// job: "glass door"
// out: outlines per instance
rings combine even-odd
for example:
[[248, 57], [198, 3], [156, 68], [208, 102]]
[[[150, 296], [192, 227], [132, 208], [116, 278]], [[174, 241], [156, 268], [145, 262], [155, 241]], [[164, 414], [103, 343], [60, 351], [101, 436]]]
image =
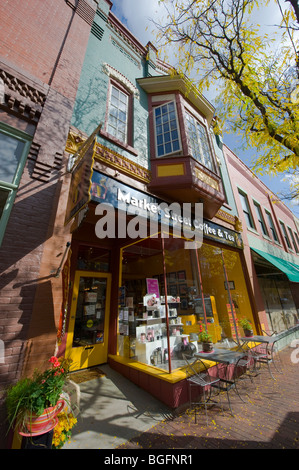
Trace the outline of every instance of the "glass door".
[[75, 275], [74, 286], [71, 307], [70, 318], [66, 349], [66, 357], [72, 359], [72, 363], [71, 370], [78, 370], [93, 366], [107, 362], [110, 297], [111, 275], [107, 273], [100, 273], [81, 271], [77, 271]]

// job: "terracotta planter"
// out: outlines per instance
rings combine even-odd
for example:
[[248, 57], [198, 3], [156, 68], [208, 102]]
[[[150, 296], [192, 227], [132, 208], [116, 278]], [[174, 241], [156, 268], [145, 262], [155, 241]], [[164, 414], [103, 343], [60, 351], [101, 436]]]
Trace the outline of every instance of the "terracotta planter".
[[213, 343], [211, 342], [202, 342], [202, 350], [205, 352], [209, 352], [213, 351], [214, 347]]
[[55, 427], [58, 421], [56, 417], [58, 413], [62, 411], [65, 405], [65, 401], [62, 399], [57, 402], [55, 406], [47, 408], [44, 411], [40, 416], [33, 415], [27, 418], [25, 422], [25, 426], [27, 429], [20, 430], [19, 433], [26, 436], [29, 435], [35, 436], [43, 434], [48, 432]]

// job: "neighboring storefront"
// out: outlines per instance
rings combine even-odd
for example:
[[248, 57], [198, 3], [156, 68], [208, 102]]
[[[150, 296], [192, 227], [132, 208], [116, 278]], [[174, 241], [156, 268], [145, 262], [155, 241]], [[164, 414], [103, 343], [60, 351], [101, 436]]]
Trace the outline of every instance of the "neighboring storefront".
[[282, 258], [280, 253], [275, 252], [275, 255], [269, 253], [253, 247], [251, 251], [256, 273], [264, 302], [269, 325], [272, 331], [280, 332], [292, 327], [297, 324], [299, 319], [298, 312], [298, 302], [296, 307], [296, 293], [299, 287], [299, 264], [296, 265]]
[[228, 166], [239, 214], [243, 227], [244, 254], [255, 297], [256, 309], [258, 313], [263, 330], [270, 333], [286, 331], [298, 324], [299, 318], [299, 245], [298, 230], [292, 213], [285, 204], [272, 193], [228, 147], [224, 146], [224, 152]]

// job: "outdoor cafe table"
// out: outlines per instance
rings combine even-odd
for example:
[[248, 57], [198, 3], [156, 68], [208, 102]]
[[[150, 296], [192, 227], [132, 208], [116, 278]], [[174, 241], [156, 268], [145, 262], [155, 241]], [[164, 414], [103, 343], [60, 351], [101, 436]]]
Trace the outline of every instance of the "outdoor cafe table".
[[225, 349], [215, 348], [213, 351], [208, 353], [206, 352], [201, 351], [194, 353], [194, 356], [200, 358], [200, 359], [204, 359], [218, 363], [220, 363], [224, 364], [228, 366], [228, 365], [236, 363], [240, 358], [244, 356], [244, 351], [227, 350]]
[[[225, 372], [223, 377], [219, 377], [222, 384], [221, 390], [227, 392], [227, 397], [231, 413], [233, 414], [230, 401], [229, 395], [228, 393], [230, 389], [235, 388], [235, 380], [230, 380], [228, 371], [229, 366], [235, 364], [247, 354], [243, 351], [229, 350], [216, 348], [211, 352], [205, 352], [201, 351], [194, 353], [194, 357], [215, 362], [218, 367], [218, 364], [225, 364]], [[238, 392], [236, 393], [240, 396]]]
[[[266, 346], [265, 352], [262, 354], [258, 360], [258, 354], [257, 352], [256, 356], [257, 361], [266, 363], [270, 374], [273, 379], [276, 380], [271, 371], [270, 364], [272, 363], [277, 371], [280, 372], [278, 368], [274, 357], [275, 345], [279, 338], [278, 336], [274, 335], [272, 336], [254, 335], [250, 337], [242, 337], [240, 338], [243, 344], [252, 342], [256, 345], [260, 343], [267, 345]], [[254, 359], [254, 352], [253, 357]]]

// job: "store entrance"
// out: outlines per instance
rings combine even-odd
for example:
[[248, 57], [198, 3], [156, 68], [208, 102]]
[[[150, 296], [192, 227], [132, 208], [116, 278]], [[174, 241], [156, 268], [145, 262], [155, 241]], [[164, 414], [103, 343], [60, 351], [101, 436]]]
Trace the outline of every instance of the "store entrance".
[[76, 271], [71, 305], [70, 318], [66, 349], [66, 357], [72, 360], [71, 370], [78, 370], [83, 369], [107, 362], [108, 346], [108, 338], [110, 303], [111, 274], [85, 271]]

